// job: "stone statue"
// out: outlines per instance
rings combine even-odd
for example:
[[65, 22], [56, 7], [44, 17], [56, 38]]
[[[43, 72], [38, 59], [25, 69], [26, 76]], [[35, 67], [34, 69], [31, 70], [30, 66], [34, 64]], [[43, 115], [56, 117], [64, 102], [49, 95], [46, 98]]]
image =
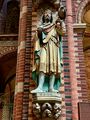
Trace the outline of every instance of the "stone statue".
[[65, 25], [63, 21], [59, 18], [58, 17], [55, 23], [53, 23], [53, 18], [51, 10], [47, 9], [46, 11], [45, 9], [44, 15], [42, 17], [42, 24], [39, 26], [33, 39], [34, 39], [35, 43], [34, 60], [33, 70], [33, 74], [32, 75], [34, 80], [36, 80], [37, 84], [38, 85], [36, 89], [32, 90], [31, 93], [46, 92], [58, 92], [58, 89], [60, 85], [62, 69], [63, 63], [62, 59], [63, 55], [62, 48], [62, 36], [65, 32]]

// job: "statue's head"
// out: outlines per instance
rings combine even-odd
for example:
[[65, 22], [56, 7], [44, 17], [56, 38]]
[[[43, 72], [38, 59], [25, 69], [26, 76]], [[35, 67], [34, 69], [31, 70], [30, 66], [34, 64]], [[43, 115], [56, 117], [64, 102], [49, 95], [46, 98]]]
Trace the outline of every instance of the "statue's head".
[[55, 23], [55, 27], [57, 28], [62, 29], [62, 21], [58, 18]]
[[51, 10], [47, 9], [47, 11], [46, 9], [42, 17], [42, 22], [45, 23], [50, 23], [48, 22], [52, 23], [53, 19], [52, 17], [52, 13]]
[[66, 16], [66, 10], [64, 6], [62, 4], [58, 10], [58, 15], [61, 20], [65, 20]]

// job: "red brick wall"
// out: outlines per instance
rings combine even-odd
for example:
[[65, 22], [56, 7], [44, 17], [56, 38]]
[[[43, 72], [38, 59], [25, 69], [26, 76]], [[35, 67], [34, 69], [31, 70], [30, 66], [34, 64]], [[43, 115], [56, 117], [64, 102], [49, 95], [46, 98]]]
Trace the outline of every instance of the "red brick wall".
[[86, 103], [82, 102], [84, 103], [79, 103], [79, 120], [90, 120], [90, 103]]
[[[32, 4], [30, 0], [24, 0], [22, 1], [21, 2], [20, 11], [23, 13], [19, 15], [21, 15], [20, 18], [19, 37], [18, 44], [20, 48], [20, 46], [22, 42], [25, 42], [25, 47], [21, 47], [18, 51], [17, 67], [16, 82], [16, 86], [18, 85], [19, 87], [20, 82], [24, 84], [21, 86], [22, 90], [18, 92], [16, 90], [14, 106], [14, 118], [15, 120], [26, 119], [26, 120], [28, 119], [33, 120], [34, 118], [32, 111], [32, 96], [33, 95], [29, 94], [29, 88], [31, 91], [34, 87], [34, 84], [31, 77], [32, 71], [31, 73], [32, 68], [33, 54], [33, 42], [31, 38], [31, 26], [33, 27], [32, 30], [33, 33], [32, 34], [34, 33], [34, 29], [36, 29], [35, 21], [36, 23], [37, 19], [37, 17], [35, 11], [31, 16], [31, 12], [30, 12], [32, 8], [31, 7]], [[75, 37], [73, 32], [73, 36], [71, 36], [75, 38], [68, 40], [67, 33], [63, 40], [63, 44], [64, 62], [64, 82], [65, 92], [64, 90], [65, 96], [65, 101], [66, 113], [63, 115], [66, 115], [66, 120], [74, 119], [72, 116], [72, 106], [74, 106], [74, 102], [72, 102], [74, 93], [71, 91], [74, 91], [78, 94], [77, 99], [78, 97], [78, 101], [87, 101], [87, 91], [85, 77], [85, 67], [83, 62], [84, 60], [84, 58], [82, 46], [82, 38], [81, 34], [77, 34]], [[70, 67], [74, 67], [72, 66], [70, 66], [70, 59], [73, 59], [68, 55], [74, 50], [70, 50], [70, 40], [72, 42], [73, 39], [75, 45], [71, 44], [71, 46], [73, 45], [75, 50], [74, 54], [73, 55], [75, 59], [74, 70], [76, 70], [76, 74], [75, 78], [76, 82], [75, 85], [78, 84], [75, 87], [75, 91], [74, 89], [72, 89], [71, 85], [73, 81], [69, 80], [71, 79], [70, 72], [72, 72]], [[74, 19], [71, 24], [76, 22], [76, 7], [74, 8], [75, 4], [75, 0], [74, 0], [72, 4], [74, 9], [73, 9], [73, 14], [74, 18], [72, 17]], [[24, 5], [27, 9], [28, 8], [26, 12], [24, 13], [22, 12]], [[66, 0], [62, 0], [64, 4], [66, 4]], [[67, 21], [67, 17], [66, 20], [66, 25], [68, 24]], [[76, 101], [75, 105], [77, 103]], [[73, 111], [74, 112], [76, 113], [77, 112]], [[32, 20], [32, 25], [31, 23]], [[74, 77], [73, 75], [72, 78]], [[77, 118], [77, 113], [76, 115]], [[32, 19], [31, 17], [32, 15]], [[73, 28], [72, 29], [73, 31]]]
[[83, 39], [82, 33], [78, 33], [75, 37], [74, 35], [75, 41], [75, 49], [76, 63], [76, 69], [77, 77], [78, 85], [77, 83], [78, 89], [78, 95], [79, 101], [87, 101], [88, 100], [87, 96], [88, 98], [87, 91], [87, 84], [86, 77], [85, 66], [85, 62], [83, 48], [83, 41], [82, 43]]
[[0, 120], [2, 119], [2, 108], [0, 108]]
[[[28, 116], [28, 111], [27, 113], [28, 109], [28, 104], [29, 98], [28, 98], [29, 95], [29, 88], [27, 88], [25, 83], [26, 81], [25, 77], [26, 73], [26, 67], [27, 65], [25, 63], [26, 53], [25, 44], [26, 38], [26, 34], [27, 28], [26, 30], [27, 20], [27, 6], [28, 2], [27, 0], [23, 0], [22, 2], [21, 0], [20, 7], [20, 15], [19, 30], [18, 46], [17, 64], [16, 79], [16, 84], [15, 88], [17, 85], [17, 88], [15, 90], [14, 108], [14, 119], [16, 120], [20, 120], [25, 117], [26, 117], [27, 120]], [[25, 101], [24, 97], [25, 99], [25, 94], [28, 99], [27, 101], [27, 99]], [[28, 90], [26, 91], [27, 93], [25, 93], [25, 92], [26, 88]], [[27, 81], [27, 87], [28, 85], [28, 79]], [[26, 115], [25, 113], [26, 111]], [[27, 94], [28, 92], [28, 95]]]

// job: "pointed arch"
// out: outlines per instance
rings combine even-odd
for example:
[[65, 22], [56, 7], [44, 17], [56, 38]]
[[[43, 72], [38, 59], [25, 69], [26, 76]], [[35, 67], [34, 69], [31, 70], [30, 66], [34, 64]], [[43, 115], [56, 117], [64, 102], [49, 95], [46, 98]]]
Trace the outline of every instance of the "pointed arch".
[[90, 1], [89, 0], [85, 0], [83, 1], [82, 1], [77, 11], [76, 22], [77, 23], [82, 23], [82, 17], [83, 11], [86, 6]]

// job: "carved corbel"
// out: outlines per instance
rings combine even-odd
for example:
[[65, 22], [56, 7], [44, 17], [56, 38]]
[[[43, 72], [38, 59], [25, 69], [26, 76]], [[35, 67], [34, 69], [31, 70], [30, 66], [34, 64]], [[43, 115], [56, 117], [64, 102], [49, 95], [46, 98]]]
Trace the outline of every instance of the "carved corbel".
[[59, 93], [35, 93], [37, 94], [33, 94], [33, 112], [37, 119], [38, 118], [42, 120], [45, 120], [43, 119], [48, 120], [48, 119], [51, 120], [57, 120], [60, 116], [62, 112], [61, 113], [62, 109], [62, 99]]

